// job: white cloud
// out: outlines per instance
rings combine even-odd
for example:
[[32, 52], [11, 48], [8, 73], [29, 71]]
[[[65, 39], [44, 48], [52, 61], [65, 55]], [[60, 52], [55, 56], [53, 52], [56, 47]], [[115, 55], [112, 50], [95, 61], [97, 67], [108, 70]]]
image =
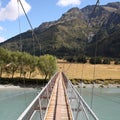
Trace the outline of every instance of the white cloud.
[[1, 37], [0, 38], [0, 43], [5, 41], [5, 38]]
[[[18, 5], [17, 0], [10, 0], [8, 4], [7, 3], [6, 7], [3, 8], [1, 4], [0, 11], [0, 21], [10, 20], [13, 21], [11, 20], [16, 20], [18, 17]], [[21, 0], [22, 3], [27, 14], [30, 10], [31, 8], [31, 7], [25, 0]], [[24, 15], [24, 13], [19, 3], [19, 16]]]
[[80, 5], [81, 1], [82, 0], [58, 0], [57, 5], [65, 7], [65, 6], [74, 5], [72, 6], [76, 5]]

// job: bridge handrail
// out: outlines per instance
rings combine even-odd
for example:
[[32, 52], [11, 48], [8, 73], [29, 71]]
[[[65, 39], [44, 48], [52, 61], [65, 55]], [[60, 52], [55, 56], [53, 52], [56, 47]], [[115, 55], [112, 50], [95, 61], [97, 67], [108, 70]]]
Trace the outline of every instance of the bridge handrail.
[[[48, 111], [50, 104], [52, 100], [52, 97], [50, 97], [50, 99], [48, 103], [46, 111]], [[45, 120], [47, 116], [47, 112], [46, 112], [44, 117], [43, 120]], [[53, 94], [53, 90], [52, 92], [51, 96]], [[58, 91], [58, 86], [57, 89]]]
[[73, 89], [76, 94], [80, 99], [87, 109], [91, 114], [92, 116], [95, 120], [99, 120], [97, 116], [96, 115], [92, 110], [87, 104], [83, 98], [81, 97], [79, 93], [73, 85], [69, 79], [68, 82]]
[[[77, 95], [78, 99], [79, 97], [80, 103], [81, 101], [84, 106], [83, 107], [85, 107], [90, 114], [91, 114], [94, 119], [95, 120], [99, 120], [97, 116], [96, 115], [92, 110], [87, 104], [80, 94], [79, 93], [78, 91], [71, 82], [66, 76], [64, 73], [62, 73], [65, 79], [64, 80], [66, 84], [66, 89], [69, 89], [69, 85], [70, 87], [74, 93], [76, 97]], [[86, 115], [86, 111], [84, 111], [85, 113]], [[82, 109], [86, 110], [84, 108]]]
[[33, 107], [35, 103], [38, 99], [39, 101], [39, 98], [49, 85], [53, 79], [58, 73], [56, 72], [53, 77], [52, 77], [48, 83], [41, 91], [35, 98], [32, 102], [25, 110], [19, 117], [17, 120], [27, 120], [23, 118], [25, 118], [25, 117], [32, 107], [32, 105]]
[[[72, 118], [72, 120], [75, 120], [73, 115], [72, 108], [70, 104], [70, 100], [68, 98], [68, 102], [71, 114]], [[67, 89], [66, 91], [67, 88], [63, 88], [65, 89], [66, 97], [69, 98], [67, 93]], [[65, 84], [64, 85], [65, 87]]]

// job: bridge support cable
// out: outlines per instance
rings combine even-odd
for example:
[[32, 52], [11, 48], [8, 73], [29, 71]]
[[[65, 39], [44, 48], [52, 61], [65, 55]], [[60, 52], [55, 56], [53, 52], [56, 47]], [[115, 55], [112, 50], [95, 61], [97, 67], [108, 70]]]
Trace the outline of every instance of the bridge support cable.
[[33, 27], [29, 18], [27, 14], [21, 1], [22, 0], [17, 0], [18, 4], [18, 7], [20, 2], [20, 5], [24, 13], [29, 25], [31, 29], [33, 41], [33, 46], [34, 54], [35, 56], [35, 41], [37, 41], [39, 46], [40, 54], [41, 56], [41, 45], [34, 31]]
[[18, 10], [18, 17], [19, 29], [19, 33], [20, 45], [20, 52], [22, 52], [22, 42], [21, 31], [21, 27], [20, 14], [19, 1], [17, 0]]
[[98, 5], [99, 7], [100, 1], [100, 0], [97, 0], [94, 8], [91, 14], [91, 15], [94, 14], [94, 13], [96, 9]]
[[[91, 101], [91, 105], [90, 106], [92, 110], [93, 105], [94, 95], [93, 97], [94, 91], [94, 83], [96, 71], [96, 64], [97, 58], [96, 60], [97, 54], [97, 40], [95, 43], [95, 50], [94, 54], [95, 60], [93, 71], [93, 79], [92, 92]], [[100, 4], [100, 0], [97, 0], [96, 4], [91, 14], [91, 15], [95, 13], [97, 6], [98, 8]], [[91, 22], [91, 18], [90, 16], [90, 20]]]
[[[23, 52], [22, 43], [21, 29], [21, 23], [20, 18], [20, 14], [19, 1], [17, 0], [17, 8], [18, 12], [17, 10], [18, 14], [18, 20], [19, 34], [19, 45], [20, 43], [19, 50], [21, 52]], [[25, 105], [27, 108], [27, 98], [25, 88], [26, 87], [25, 84], [25, 78], [23, 78], [23, 83], [24, 87], [23, 85], [24, 89], [23, 91], [24, 93]], [[22, 59], [21, 61], [20, 70], [21, 68], [20, 73], [20, 79], [22, 75], [21, 72], [22, 74], [23, 61]]]
[[43, 116], [42, 112], [41, 101], [39, 96], [39, 108], [40, 112], [39, 110], [40, 115], [40, 119], [43, 120]]
[[[93, 9], [90, 15], [89, 16], [90, 18], [88, 22], [89, 24], [89, 26], [93, 27], [91, 22], [92, 20], [92, 15], [96, 12], [97, 8], [97, 6], [99, 11], [100, 0], [96, 0], [96, 4], [95, 4]], [[95, 78], [96, 64], [97, 50], [97, 41], [95, 41], [95, 48], [94, 55], [95, 61], [93, 69], [93, 81]], [[93, 99], [94, 95], [93, 97], [94, 91], [94, 80], [93, 82], [92, 89], [91, 101], [90, 105], [92, 110]], [[91, 37], [91, 35], [88, 36]]]

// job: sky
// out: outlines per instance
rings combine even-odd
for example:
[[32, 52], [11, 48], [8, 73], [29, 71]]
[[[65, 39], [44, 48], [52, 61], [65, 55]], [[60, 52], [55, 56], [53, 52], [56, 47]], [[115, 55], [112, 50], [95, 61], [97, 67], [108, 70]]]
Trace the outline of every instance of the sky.
[[[33, 28], [35, 28], [39, 26], [41, 24], [45, 22], [53, 21], [58, 19], [66, 12], [70, 9], [74, 7], [82, 8], [88, 5], [93, 5], [95, 4], [97, 0], [20, 0], [21, 2], [31, 23]], [[19, 0], [0, 0], [0, 42], [2, 42], [20, 33], [27, 31], [31, 29], [28, 23], [24, 13], [19, 2], [18, 2]], [[100, 1], [100, 5], [104, 5], [110, 2], [115, 2], [120, 1], [120, 0], [98, 0]]]

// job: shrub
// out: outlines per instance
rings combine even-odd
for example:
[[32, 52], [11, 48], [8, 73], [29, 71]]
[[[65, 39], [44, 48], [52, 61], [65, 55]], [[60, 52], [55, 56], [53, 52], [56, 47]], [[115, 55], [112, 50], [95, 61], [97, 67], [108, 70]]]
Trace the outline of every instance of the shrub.
[[108, 58], [104, 58], [103, 60], [103, 64], [110, 64], [110, 59]]
[[86, 63], [87, 61], [87, 60], [85, 56], [80, 56], [77, 58], [77, 62], [80, 63]]
[[116, 65], [120, 64], [120, 60], [118, 59], [116, 59], [114, 63]]
[[100, 57], [92, 57], [89, 62], [92, 64], [101, 64], [102, 62], [102, 58]]

